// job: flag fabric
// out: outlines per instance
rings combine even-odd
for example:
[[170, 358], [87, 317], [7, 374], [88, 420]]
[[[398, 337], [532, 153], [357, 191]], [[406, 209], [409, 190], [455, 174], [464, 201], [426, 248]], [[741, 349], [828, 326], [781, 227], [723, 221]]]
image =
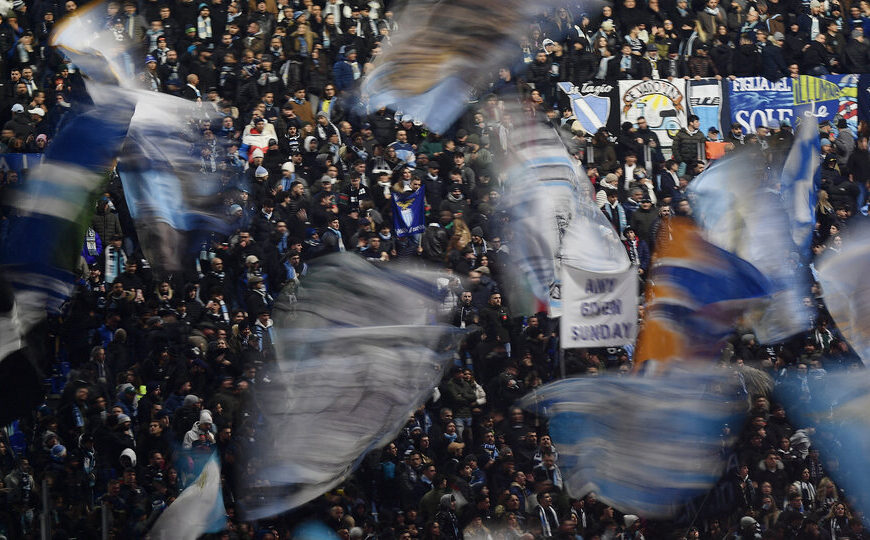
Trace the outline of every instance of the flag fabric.
[[695, 226], [686, 219], [674, 218], [672, 222], [672, 240], [663, 245], [652, 264], [647, 291], [647, 307], [638, 342], [637, 364], [652, 361], [663, 363], [684, 360], [712, 360], [718, 356], [721, 343], [732, 331], [741, 318], [766, 309], [772, 290], [770, 282], [750, 263], [706, 241]]
[[[540, 11], [559, 4], [551, 0], [540, 2], [528, 2], [524, 0], [454, 0], [448, 8], [437, 2], [410, 2], [395, 15], [399, 31], [390, 35], [390, 42], [374, 60], [374, 68], [362, 79], [361, 96], [369, 111], [389, 107], [427, 125], [436, 132], [444, 133], [463, 112], [472, 96], [490, 82], [492, 73], [504, 66], [513, 65], [515, 52], [521, 49], [518, 37], [525, 32], [529, 20], [535, 18]], [[580, 3], [592, 10], [601, 3], [595, 0]]]
[[[625, 271], [631, 263], [615, 231], [594, 203], [594, 189], [583, 169], [567, 151], [556, 131], [539, 123], [531, 122], [515, 126], [510, 132], [509, 143], [511, 163], [505, 170], [507, 181], [503, 206], [509, 218], [512, 233], [511, 254], [516, 264], [510, 269], [509, 282], [527, 284], [536, 299], [546, 305], [551, 316], [556, 317], [562, 314], [562, 264], [568, 264], [586, 271], [607, 273]], [[523, 312], [522, 308], [512, 301], [514, 312]]]
[[196, 143], [202, 139], [194, 120], [209, 120], [206, 110], [198, 104], [173, 96], [136, 90], [136, 111], [132, 118], [127, 139], [118, 164], [118, 173], [124, 186], [124, 194], [137, 229], [137, 233], [145, 255], [152, 265], [165, 271], [181, 271], [186, 252], [202, 243], [193, 237], [197, 231], [229, 233], [230, 225], [227, 219], [218, 212], [220, 183], [216, 173], [202, 171], [200, 156], [203, 146]]
[[226, 528], [226, 515], [221, 487], [221, 467], [216, 453], [206, 463], [194, 482], [183, 490], [176, 500], [166, 507], [150, 531], [149, 536], [155, 540], [195, 540], [204, 534], [220, 532]]
[[571, 497], [579, 498], [594, 491], [599, 499], [625, 513], [635, 513], [654, 518], [672, 517], [681, 505], [710, 489], [720, 477], [725, 467], [723, 446], [731, 441], [721, 437], [724, 424], [736, 425], [740, 418], [741, 404], [736, 391], [736, 379], [708, 367], [703, 370], [671, 372], [664, 376], [644, 377], [606, 375], [601, 377], [567, 379], [548, 384], [523, 398], [520, 406], [549, 418], [549, 433], [559, 451], [559, 467], [566, 488]]
[[705, 240], [753, 265], [771, 282], [774, 292], [766, 310], [758, 313], [754, 319], [748, 321], [760, 343], [776, 343], [811, 327], [811, 312], [802, 300], [809, 292], [809, 284], [805, 274], [798, 269], [799, 259], [795, 246], [791, 241], [792, 229], [780, 195], [771, 180], [767, 178], [765, 163], [743, 153], [726, 157], [706, 170], [691, 183], [687, 193], [693, 210], [693, 217], [701, 230]]
[[780, 179], [782, 195], [786, 211], [791, 223], [792, 238], [804, 259], [810, 259], [810, 245], [815, 224], [815, 214], [819, 190], [821, 186], [820, 155], [820, 143], [818, 133], [818, 121], [813, 114], [804, 114], [800, 119], [793, 145], [785, 161]]
[[261, 502], [242, 509], [248, 520], [274, 515], [304, 504], [341, 483], [370, 451], [380, 448], [394, 438], [416, 408], [429, 398], [453, 356], [456, 328], [433, 322], [438, 308], [437, 276], [420, 269], [376, 266], [359, 257], [345, 253], [318, 258], [299, 290], [297, 304], [276, 304], [274, 337], [278, 360], [266, 373], [271, 383], [257, 387], [257, 403], [263, 419], [250, 463], [251, 469], [243, 479], [246, 494], [239, 499]]
[[6, 426], [21, 417], [28, 414], [44, 400], [44, 391], [42, 384], [43, 375], [27, 339], [24, 319], [13, 290], [0, 273], [0, 425]]
[[0, 253], [0, 267], [16, 292], [16, 297], [26, 328], [41, 320], [47, 311], [57, 313], [72, 291], [75, 279], [74, 271], [79, 262], [81, 246], [99, 194], [104, 185], [105, 176], [125, 136], [134, 105], [122, 97], [104, 101], [105, 88], [95, 84], [93, 88], [94, 106], [78, 105], [78, 109], [46, 150], [45, 158], [10, 195], [6, 203], [13, 209], [7, 239]]
[[425, 187], [422, 186], [415, 191], [401, 194], [393, 193], [392, 201], [393, 221], [397, 237], [405, 237], [424, 232], [426, 226], [425, 217]]
[[776, 385], [774, 397], [786, 407], [789, 416], [802, 425], [815, 427], [815, 432], [812, 437], [812, 447], [818, 448], [826, 463], [836, 462], [838, 466], [828, 472], [838, 487], [849, 494], [849, 501], [853, 511], [870, 512], [870, 462], [866, 455], [866, 448], [870, 447], [870, 418], [867, 414], [870, 398], [867, 389], [870, 384], [870, 374], [864, 369], [850, 369], [844, 372], [834, 373], [811, 369], [804, 378], [795, 377], [792, 381]]
[[818, 264], [817, 269], [826, 307], [842, 335], [865, 362], [870, 361], [870, 285], [867, 281], [865, 273], [870, 264], [870, 243], [863, 241], [870, 231], [864, 226], [849, 234], [840, 253], [827, 253]]

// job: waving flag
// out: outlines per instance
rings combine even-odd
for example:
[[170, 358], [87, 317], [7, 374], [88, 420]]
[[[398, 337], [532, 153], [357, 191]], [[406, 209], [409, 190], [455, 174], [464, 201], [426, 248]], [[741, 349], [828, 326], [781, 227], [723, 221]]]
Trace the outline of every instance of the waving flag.
[[369, 452], [388, 444], [405, 424], [410, 414], [429, 397], [442, 377], [446, 363], [452, 359], [452, 337], [457, 329], [432, 322], [438, 306], [436, 276], [414, 269], [377, 267], [357, 256], [345, 253], [319, 258], [300, 288], [298, 304], [276, 306], [275, 342], [279, 360], [267, 374], [271, 382], [258, 387], [256, 397], [263, 419], [250, 462], [251, 468], [241, 480], [246, 490], [242, 499], [261, 502], [243, 508], [248, 520], [281, 513], [311, 500], [340, 484]]
[[106, 174], [126, 134], [135, 104], [119, 96], [103, 101], [107, 94], [104, 87], [93, 85], [94, 106], [79, 104], [74, 116], [56, 136], [46, 152], [45, 158], [10, 195], [6, 204], [13, 208], [8, 236], [0, 254], [0, 265], [9, 283], [13, 286], [26, 329], [44, 317], [46, 312], [57, 312], [72, 291], [83, 239], [100, 192], [103, 188]]
[[827, 374], [810, 371], [804, 382], [796, 378], [792, 384], [780, 384], [776, 386], [775, 398], [784, 404], [790, 416], [803, 425], [816, 427], [811, 443], [819, 450], [824, 461], [837, 461], [838, 467], [828, 472], [839, 487], [849, 494], [849, 501], [853, 509], [865, 514], [870, 511], [870, 463], [865, 450], [870, 444], [870, 418], [867, 414], [870, 398], [867, 389], [870, 384], [870, 373], [865, 369], [851, 369], [846, 372]]
[[213, 454], [193, 483], [182, 491], [178, 498], [163, 511], [148, 535], [155, 540], [195, 540], [204, 534], [219, 532], [225, 529], [227, 520], [221, 488], [221, 470], [217, 455]]
[[[503, 205], [510, 220], [513, 235], [511, 255], [517, 264], [511, 269], [511, 282], [527, 283], [535, 297], [548, 308], [552, 317], [562, 314], [562, 265], [567, 264], [588, 272], [615, 273], [624, 271], [631, 265], [626, 252], [613, 228], [594, 203], [594, 189], [581, 166], [568, 153], [556, 131], [539, 123], [531, 122], [515, 126], [510, 133], [509, 146], [512, 159], [506, 171], [507, 187]], [[523, 310], [512, 301], [514, 312]]]
[[815, 224], [815, 213], [821, 181], [820, 162], [820, 146], [817, 118], [812, 114], [804, 114], [800, 119], [793, 145], [784, 163], [780, 182], [786, 212], [791, 222], [791, 235], [803, 258], [808, 259], [810, 255], [810, 244]]
[[649, 361], [666, 362], [685, 360], [711, 360], [718, 355], [721, 343], [732, 331], [742, 317], [766, 309], [772, 290], [769, 281], [750, 263], [704, 240], [697, 228], [687, 220], [674, 218], [672, 225], [673, 240], [659, 250], [651, 268], [646, 312], [638, 343], [637, 363]]
[[414, 192], [398, 194], [393, 192], [392, 205], [394, 226], [397, 236], [402, 237], [411, 236], [423, 232], [426, 226], [425, 219], [425, 187], [423, 185]]
[[694, 217], [702, 232], [704, 239], [753, 265], [769, 280], [773, 289], [773, 295], [765, 311], [756, 313], [754, 320], [747, 320], [761, 343], [779, 342], [810, 327], [811, 313], [802, 300], [809, 291], [809, 284], [804, 273], [799, 271], [795, 247], [790, 240], [792, 229], [780, 195], [766, 178], [765, 164], [750, 154], [736, 153], [722, 159], [693, 180], [688, 191]]
[[520, 406], [549, 418], [549, 432], [559, 451], [559, 465], [567, 491], [572, 497], [579, 498], [594, 491], [599, 499], [626, 513], [636, 513], [650, 517], [670, 518], [688, 500], [709, 490], [721, 476], [725, 465], [721, 447], [730, 441], [721, 439], [723, 425], [739, 421], [742, 403], [736, 397], [736, 380], [708, 367], [703, 370], [673, 372], [661, 377], [620, 377], [609, 375], [603, 377], [566, 379], [549, 384], [524, 397]]
[[[524, 32], [528, 22], [549, 4], [557, 4], [551, 0], [541, 3], [522, 0], [456, 0], [448, 6], [435, 2], [412, 2], [396, 16], [400, 30], [391, 36], [391, 45], [385, 46], [374, 62], [374, 68], [362, 81], [362, 96], [371, 110], [390, 107], [425, 123], [435, 131], [443, 133], [461, 115], [473, 93], [491, 80], [491, 74], [501, 67], [514, 65], [519, 48], [517, 37]], [[586, 3], [590, 8], [600, 3], [591, 1]]]
[[118, 166], [118, 171], [125, 189], [124, 193], [145, 254], [154, 266], [166, 271], [180, 271], [187, 251], [193, 246], [199, 246], [201, 242], [190, 236], [202, 231], [230, 233], [230, 224], [217, 210], [220, 206], [219, 194], [220, 184], [217, 174], [202, 171], [200, 157], [203, 139], [195, 121], [209, 120], [208, 112], [198, 104], [177, 97], [145, 91], [136, 91], [136, 111], [132, 118], [128, 136]]
[[818, 264], [818, 272], [826, 307], [843, 336], [865, 362], [870, 361], [870, 285], [866, 278], [866, 270], [870, 264], [870, 242], [863, 241], [868, 237], [869, 229], [865, 225], [849, 235], [840, 253], [827, 253]]

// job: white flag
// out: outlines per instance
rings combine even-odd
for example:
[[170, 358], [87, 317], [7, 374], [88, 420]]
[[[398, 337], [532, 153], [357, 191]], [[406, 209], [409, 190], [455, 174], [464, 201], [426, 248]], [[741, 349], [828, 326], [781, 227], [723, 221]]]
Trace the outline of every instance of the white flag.
[[215, 455], [211, 457], [194, 483], [184, 489], [177, 499], [164, 510], [149, 534], [153, 540], [196, 540], [199, 536], [211, 532], [219, 532], [225, 528], [226, 520], [220, 481], [220, 466]]

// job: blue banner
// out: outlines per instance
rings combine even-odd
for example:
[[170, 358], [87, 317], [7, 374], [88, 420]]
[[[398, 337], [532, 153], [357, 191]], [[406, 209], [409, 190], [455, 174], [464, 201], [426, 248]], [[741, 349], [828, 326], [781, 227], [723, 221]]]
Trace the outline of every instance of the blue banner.
[[731, 122], [739, 123], [743, 128], [744, 132], [754, 132], [757, 126], [769, 126], [772, 120], [781, 121], [785, 119], [791, 120], [793, 116], [794, 99], [791, 80], [783, 78], [778, 81], [770, 81], [763, 77], [741, 77], [730, 81], [728, 85], [731, 114]]
[[422, 186], [412, 193], [394, 194], [392, 199], [394, 227], [398, 237], [404, 237], [411, 236], [418, 233], [422, 233], [425, 228], [425, 187]]
[[838, 114], [848, 120], [857, 114], [856, 89], [856, 75], [829, 75], [822, 77], [802, 75], [795, 79], [785, 78], [775, 81], [771, 81], [763, 77], [742, 77], [729, 81], [728, 85], [731, 122], [739, 123], [747, 133], [752, 132], [759, 126], [770, 126], [772, 121], [787, 121], [795, 127], [796, 118], [807, 112], [811, 112], [820, 122], [833, 120]]

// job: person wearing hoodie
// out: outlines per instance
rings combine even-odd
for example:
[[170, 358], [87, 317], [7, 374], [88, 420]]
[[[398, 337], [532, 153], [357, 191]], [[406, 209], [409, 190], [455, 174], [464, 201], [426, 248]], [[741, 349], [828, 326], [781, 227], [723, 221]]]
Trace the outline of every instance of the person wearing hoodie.
[[184, 436], [182, 443], [184, 449], [189, 450], [195, 447], [201, 448], [206, 447], [210, 448], [214, 446], [216, 442], [212, 429], [213, 422], [211, 413], [207, 410], [201, 411], [199, 419]]
[[459, 524], [459, 520], [456, 513], [456, 497], [451, 493], [440, 496], [439, 505], [439, 510], [436, 514], [433, 521], [437, 522], [440, 526], [441, 536], [441, 540], [461, 540], [464, 538], [463, 531]]

